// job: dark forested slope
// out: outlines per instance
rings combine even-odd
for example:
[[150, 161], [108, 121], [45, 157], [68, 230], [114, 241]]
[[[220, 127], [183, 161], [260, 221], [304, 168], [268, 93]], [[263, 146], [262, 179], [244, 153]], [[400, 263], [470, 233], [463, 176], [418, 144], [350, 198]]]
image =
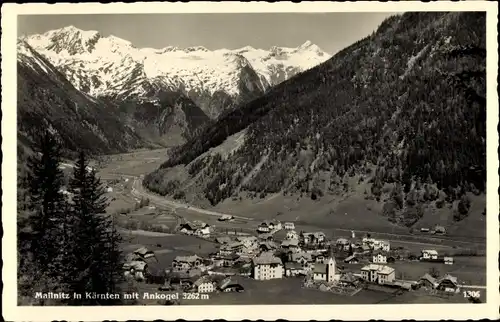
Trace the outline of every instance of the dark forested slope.
[[[262, 195], [276, 192], [305, 194], [315, 199], [326, 193], [344, 190], [346, 178], [355, 177], [370, 184], [369, 195], [380, 201], [384, 186], [391, 185], [390, 197], [385, 208], [393, 221], [398, 221], [397, 214], [413, 207], [415, 198], [439, 204], [460, 200], [455, 220], [462, 220], [471, 204], [465, 192], [479, 194], [485, 190], [486, 170], [485, 146], [486, 134], [486, 47], [485, 14], [477, 12], [436, 13], [408, 13], [386, 19], [376, 32], [340, 52], [328, 61], [279, 85], [260, 98], [221, 116], [216, 123], [175, 151], [162, 167], [146, 177], [144, 182], [147, 187], [162, 194], [173, 194], [182, 188], [182, 183], [173, 185], [167, 176], [171, 167], [185, 165], [191, 181], [195, 178], [202, 194], [213, 204], [245, 191]], [[245, 128], [244, 143], [225, 156], [205, 152]], [[405, 225], [412, 225], [421, 215], [418, 209], [401, 218]]]

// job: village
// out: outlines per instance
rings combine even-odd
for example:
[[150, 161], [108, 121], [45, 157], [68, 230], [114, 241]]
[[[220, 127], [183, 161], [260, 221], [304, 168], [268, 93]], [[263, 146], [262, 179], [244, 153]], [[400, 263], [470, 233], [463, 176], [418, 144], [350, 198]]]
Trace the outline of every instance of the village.
[[[238, 293], [245, 292], [249, 281], [263, 281], [259, 287], [266, 288], [265, 281], [286, 280], [300, 280], [301, 288], [313, 290], [355, 298], [356, 293], [368, 289], [399, 295], [409, 292], [418, 292], [448, 298], [455, 296], [460, 296], [463, 284], [457, 277], [444, 271], [442, 267], [453, 267], [455, 258], [438, 253], [435, 249], [422, 248], [419, 253], [412, 253], [400, 246], [392, 247], [389, 241], [374, 238], [367, 234], [358, 238], [353, 231], [349, 236], [329, 240], [324, 232], [318, 231], [309, 232], [297, 231], [294, 222], [282, 222], [275, 220], [267, 220], [257, 225], [254, 234], [243, 232], [225, 230], [198, 220], [190, 222], [184, 220], [176, 227], [176, 233], [215, 243], [217, 251], [204, 256], [198, 254], [175, 256], [168, 267], [161, 267], [153, 250], [143, 246], [127, 255], [123, 273], [128, 280], [153, 287], [159, 292], [187, 292], [211, 295], [230, 292]], [[432, 263], [441, 266], [440, 271], [433, 266], [418, 278], [408, 279], [404, 271], [398, 271], [397, 263]], [[435, 227], [432, 232], [444, 234], [444, 227]], [[219, 218], [219, 221], [231, 221], [235, 219], [230, 216]], [[180, 304], [180, 301], [168, 300], [161, 304]]]

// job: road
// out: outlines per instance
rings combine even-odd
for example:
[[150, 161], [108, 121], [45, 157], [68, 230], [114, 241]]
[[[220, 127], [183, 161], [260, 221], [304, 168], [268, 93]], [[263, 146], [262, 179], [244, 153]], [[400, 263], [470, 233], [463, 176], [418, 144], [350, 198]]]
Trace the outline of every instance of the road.
[[[170, 200], [162, 196], [157, 195], [145, 189], [142, 184], [142, 178], [137, 176], [128, 175], [120, 173], [107, 173], [110, 174], [134, 180], [131, 191], [132, 196], [139, 198], [148, 198], [151, 204], [161, 207], [169, 208], [174, 210], [179, 209], [185, 209], [193, 212], [210, 216], [219, 217], [226, 215], [232, 216], [236, 219], [244, 220], [250, 222], [256, 222], [255, 218], [246, 217], [208, 210], [184, 203], [176, 201]], [[382, 238], [399, 243], [403, 244], [420, 245], [424, 247], [441, 246], [439, 247], [453, 248], [452, 246], [444, 245], [443, 242], [445, 240], [465, 248], [470, 247], [477, 246], [477, 243], [450, 239], [449, 238], [443, 239], [432, 237], [378, 232], [359, 230], [337, 228], [333, 228], [329, 230], [351, 233], [353, 230], [357, 235], [370, 233], [373, 237]], [[312, 225], [296, 225], [296, 230], [310, 231], [319, 228]], [[420, 241], [412, 240], [407, 238], [417, 239]]]

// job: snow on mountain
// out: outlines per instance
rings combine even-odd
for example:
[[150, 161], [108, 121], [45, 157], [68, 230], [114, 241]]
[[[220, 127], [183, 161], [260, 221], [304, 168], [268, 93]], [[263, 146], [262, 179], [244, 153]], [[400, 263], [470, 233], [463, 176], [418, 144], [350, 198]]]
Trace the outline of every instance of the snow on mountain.
[[190, 97], [213, 118], [222, 111], [214, 106], [211, 97], [218, 96], [227, 106], [241, 101], [240, 97], [244, 91], [247, 100], [255, 97], [247, 93], [253, 93], [257, 96], [273, 86], [328, 59], [330, 55], [324, 52], [317, 46], [308, 41], [296, 48], [273, 47], [268, 50], [256, 49], [249, 46], [234, 50], [222, 49], [211, 51], [204, 47], [198, 46], [182, 49], [170, 46], [161, 49], [147, 48], [136, 48], [129, 42], [114, 36], [103, 37], [98, 31], [83, 31], [71, 25], [60, 29], [49, 31], [43, 34], [23, 37], [26, 42], [61, 71], [76, 88], [96, 97], [103, 96], [121, 99], [140, 98], [147, 98], [161, 89], [180, 90]]

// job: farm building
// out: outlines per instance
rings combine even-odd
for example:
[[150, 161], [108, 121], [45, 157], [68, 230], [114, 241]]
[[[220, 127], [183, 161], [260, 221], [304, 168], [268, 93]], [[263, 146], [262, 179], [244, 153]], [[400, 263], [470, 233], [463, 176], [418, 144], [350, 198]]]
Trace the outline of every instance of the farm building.
[[447, 274], [437, 282], [437, 284], [436, 289], [447, 292], [459, 292], [460, 290], [458, 282], [457, 277]]
[[285, 222], [284, 225], [284, 229], [289, 230], [294, 230], [295, 228], [295, 226], [293, 222]]
[[348, 272], [341, 275], [339, 281], [339, 285], [345, 287], [354, 287], [358, 285], [359, 283], [359, 278], [354, 275], [353, 273], [349, 272]]
[[437, 284], [437, 282], [435, 278], [430, 275], [431, 274], [426, 273], [425, 275], [421, 277], [418, 281], [419, 286], [430, 289], [432, 289], [436, 288]]
[[311, 233], [301, 233], [301, 237], [304, 243], [304, 244], [308, 245], [309, 244], [315, 245], [316, 244], [325, 242], [326, 238], [326, 235], [322, 232], [313, 232]]
[[285, 250], [289, 250], [295, 252], [296, 252], [300, 250], [299, 245], [299, 241], [296, 239], [287, 239], [283, 241], [281, 245], [281, 248]]
[[233, 277], [229, 277], [224, 279], [219, 283], [218, 288], [220, 291], [225, 292], [243, 292], [244, 288], [241, 282], [237, 278]]
[[443, 259], [445, 264], [449, 265], [453, 265], [454, 262], [453, 257], [444, 257]]
[[299, 236], [296, 231], [292, 230], [286, 233], [286, 239], [297, 239], [298, 241], [299, 237]]

